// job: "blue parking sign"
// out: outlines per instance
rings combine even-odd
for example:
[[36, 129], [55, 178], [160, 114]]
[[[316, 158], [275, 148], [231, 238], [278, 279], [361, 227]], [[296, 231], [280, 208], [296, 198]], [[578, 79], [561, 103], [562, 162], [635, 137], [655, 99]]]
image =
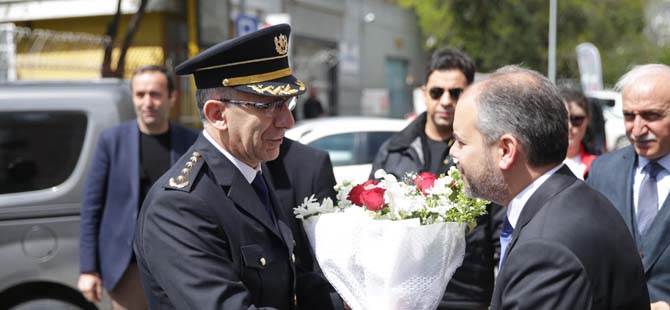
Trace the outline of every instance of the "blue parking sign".
[[256, 17], [244, 15], [239, 15], [236, 19], [236, 32], [238, 37], [255, 31], [258, 29], [258, 25]]

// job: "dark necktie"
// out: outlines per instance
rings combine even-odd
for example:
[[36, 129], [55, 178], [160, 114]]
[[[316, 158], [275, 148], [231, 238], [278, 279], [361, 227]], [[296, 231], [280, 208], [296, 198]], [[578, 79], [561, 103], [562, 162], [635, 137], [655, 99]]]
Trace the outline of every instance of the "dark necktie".
[[638, 200], [637, 222], [638, 232], [643, 235], [645, 234], [654, 218], [658, 212], [658, 202], [657, 183], [656, 176], [664, 168], [656, 162], [649, 162], [643, 169], [645, 175], [640, 186]]
[[500, 235], [500, 253], [499, 270], [501, 270], [502, 265], [504, 257], [506, 253], [507, 248], [512, 238], [513, 228], [508, 220], [507, 216], [505, 216], [502, 229]]
[[254, 190], [263, 204], [270, 217], [274, 221], [274, 215], [272, 210], [270, 201], [268, 188], [266, 183], [261, 173], [262, 172], [258, 172], [251, 184]]

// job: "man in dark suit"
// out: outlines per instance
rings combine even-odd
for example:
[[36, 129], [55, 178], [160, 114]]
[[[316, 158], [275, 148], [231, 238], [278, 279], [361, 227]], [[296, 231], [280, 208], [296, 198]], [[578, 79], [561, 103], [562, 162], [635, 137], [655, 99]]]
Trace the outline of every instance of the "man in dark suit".
[[306, 270], [313, 271], [319, 271], [307, 237], [300, 221], [293, 216], [293, 209], [302, 203], [304, 199], [313, 195], [319, 202], [328, 197], [336, 201], [336, 192], [334, 188], [336, 184], [331, 161], [327, 152], [304, 145], [285, 137], [280, 147], [280, 153], [277, 159], [265, 163], [268, 168], [267, 175], [274, 187], [277, 196], [282, 208], [286, 210], [288, 219], [292, 222], [291, 226], [294, 237], [300, 246], [296, 246], [296, 265]]
[[591, 186], [602, 193], [611, 201], [622, 216], [637, 245], [643, 263], [652, 309], [670, 309], [670, 229], [670, 202], [667, 198], [670, 191], [670, 94], [670, 66], [658, 64], [650, 64], [636, 67], [621, 78], [616, 87], [622, 92], [624, 123], [631, 146], [604, 155], [593, 162], [587, 181]]
[[492, 298], [491, 309], [649, 309], [649, 302], [642, 265], [633, 241], [621, 217], [605, 197], [574, 176], [562, 162], [566, 154], [568, 139], [568, 123], [567, 112], [555, 86], [547, 79], [536, 72], [511, 66], [498, 70], [487, 79], [470, 87], [464, 94], [456, 108], [454, 127], [455, 142], [450, 153], [458, 162], [465, 184], [466, 194], [494, 201], [508, 208], [501, 235], [501, 263]]
[[342, 307], [342, 302], [320, 275], [303, 270], [296, 265], [295, 253], [299, 245], [294, 238], [291, 225], [292, 212], [280, 206], [274, 187], [265, 174], [269, 169], [263, 164], [278, 157], [285, 131], [295, 125], [290, 111], [295, 107], [296, 97], [305, 91], [305, 85], [292, 74], [288, 62], [289, 25], [280, 24], [215, 45], [177, 67], [177, 74], [194, 74], [198, 107], [205, 128], [187, 154], [157, 182], [148, 195], [139, 218], [134, 246], [150, 308], [163, 309], [331, 309]]
[[131, 81], [132, 100], [138, 118], [101, 132], [86, 182], [81, 213], [80, 244], [80, 275], [78, 285], [85, 297], [92, 302], [101, 302], [103, 286], [109, 292], [115, 309], [146, 309], [146, 300], [141, 292], [140, 280], [131, 245], [134, 235], [136, 219], [142, 202], [151, 185], [190, 147], [198, 134], [190, 130], [169, 122], [169, 112], [177, 97], [172, 79], [165, 68], [157, 66], [145, 66], [137, 69], [133, 74]]

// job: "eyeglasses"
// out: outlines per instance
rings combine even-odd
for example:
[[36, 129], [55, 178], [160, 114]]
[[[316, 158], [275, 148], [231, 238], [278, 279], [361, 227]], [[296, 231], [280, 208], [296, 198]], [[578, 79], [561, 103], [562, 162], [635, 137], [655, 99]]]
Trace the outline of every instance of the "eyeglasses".
[[579, 126], [583, 125], [584, 122], [586, 118], [585, 116], [570, 116], [569, 119], [571, 125], [575, 127], [579, 127]]
[[283, 105], [287, 106], [289, 111], [293, 111], [297, 105], [297, 97], [289, 97], [287, 98], [283, 98], [273, 102], [267, 103], [263, 103], [251, 101], [247, 101], [231, 99], [213, 99], [215, 100], [228, 103], [247, 106], [253, 107], [255, 109], [261, 111], [270, 116], [274, 114], [274, 112], [282, 109]]
[[[445, 92], [445, 88], [437, 87], [433, 87], [429, 89], [429, 95], [433, 100], [437, 100], [441, 98]], [[455, 101], [457, 101], [464, 90], [463, 88], [449, 88], [447, 90], [451, 99]]]

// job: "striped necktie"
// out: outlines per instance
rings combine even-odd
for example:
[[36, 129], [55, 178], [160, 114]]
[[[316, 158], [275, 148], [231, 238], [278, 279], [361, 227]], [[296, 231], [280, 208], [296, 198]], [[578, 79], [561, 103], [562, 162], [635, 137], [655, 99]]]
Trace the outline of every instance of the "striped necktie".
[[658, 203], [657, 182], [656, 178], [659, 172], [664, 168], [656, 162], [649, 162], [643, 169], [645, 175], [640, 186], [638, 198], [637, 221], [638, 232], [643, 236], [649, 228], [651, 223], [658, 212]]

